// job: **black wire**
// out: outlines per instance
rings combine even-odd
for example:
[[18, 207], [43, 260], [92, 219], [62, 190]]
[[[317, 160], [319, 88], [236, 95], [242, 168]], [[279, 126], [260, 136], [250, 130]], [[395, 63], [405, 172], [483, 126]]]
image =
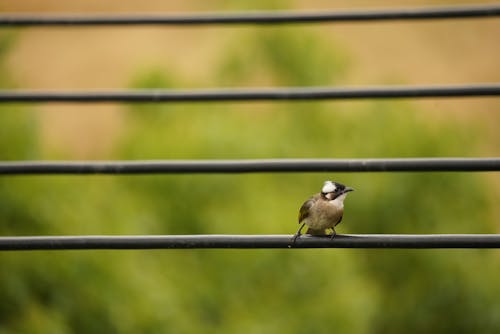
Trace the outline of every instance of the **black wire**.
[[269, 12], [224, 13], [177, 15], [136, 15], [106, 16], [102, 15], [84, 16], [30, 15], [0, 15], [0, 26], [43, 26], [80, 25], [208, 25], [231, 24], [281, 24], [304, 23], [341, 22], [396, 20], [452, 19], [461, 18], [495, 17], [500, 15], [500, 5], [484, 5], [482, 6], [465, 6], [422, 8], [406, 8], [394, 10], [363, 10], [341, 11], [295, 12], [283, 12], [279, 11]]
[[0, 175], [58, 174], [132, 174], [173, 173], [177, 174], [198, 173], [250, 173], [273, 172], [475, 172], [500, 171], [500, 158], [412, 158], [408, 159], [273, 159], [251, 160], [172, 160], [150, 161], [10, 161], [0, 162]]
[[162, 90], [158, 89], [150, 90], [100, 91], [92, 92], [84, 91], [78, 92], [50, 91], [22, 91], [6, 90], [0, 91], [0, 103], [27, 102], [71, 102], [80, 103], [103, 102], [182, 102], [247, 101], [298, 100], [362, 99], [397, 98], [462, 97], [500, 96], [500, 83], [490, 84], [437, 86], [418, 86], [414, 87], [400, 86], [357, 88], [311, 87], [303, 87], [266, 89], [262, 88], [251, 89], [187, 90]]
[[370, 235], [337, 235], [332, 240], [329, 236], [321, 237], [314, 237], [306, 235], [300, 236], [292, 246], [293, 235], [190, 235], [104, 236], [47, 236], [25, 237], [0, 237], [0, 251], [27, 250], [72, 250], [119, 249], [177, 249], [216, 248], [220, 249], [231, 248], [243, 248], [247, 249], [264, 248], [411, 248], [415, 249], [424, 248], [500, 248], [500, 234], [480, 234], [412, 235], [372, 234]]

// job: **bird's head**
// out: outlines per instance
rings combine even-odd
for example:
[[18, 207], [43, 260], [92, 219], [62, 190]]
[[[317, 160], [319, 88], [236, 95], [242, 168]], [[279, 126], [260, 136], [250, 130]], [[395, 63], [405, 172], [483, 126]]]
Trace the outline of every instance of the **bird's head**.
[[350, 192], [355, 190], [352, 188], [336, 182], [330, 181], [325, 181], [321, 193], [324, 198], [330, 201], [338, 198], [341, 196], [342, 200], [346, 195], [349, 191]]

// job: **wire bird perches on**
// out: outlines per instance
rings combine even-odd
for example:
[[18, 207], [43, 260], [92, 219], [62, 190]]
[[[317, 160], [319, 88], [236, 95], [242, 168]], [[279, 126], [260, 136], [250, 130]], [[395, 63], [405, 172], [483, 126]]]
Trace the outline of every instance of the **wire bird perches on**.
[[413, 235], [371, 234], [369, 235], [336, 235], [335, 238], [325, 237], [300, 236], [292, 246], [293, 235], [157, 235], [135, 236], [39, 236], [17, 237], [0, 237], [0, 251], [55, 250], [69, 250], [122, 249], [197, 249], [216, 248], [220, 249], [233, 248], [244, 249], [267, 248], [410, 248], [414, 249], [421, 248], [500, 248], [500, 234], [457, 234]]
[[342, 22], [352, 22], [398, 20], [414, 20], [447, 19], [495, 17], [500, 15], [500, 5], [493, 5], [414, 8], [383, 10], [321, 11], [315, 12], [288, 12], [278, 11], [235, 13], [188, 14], [166, 15], [117, 15], [113, 16], [95, 15], [76, 16], [63, 15], [17, 15], [8, 14], [0, 15], [0, 26], [65, 26], [69, 25], [78, 26], [103, 25], [202, 25], [273, 24], [284, 24]]
[[424, 98], [500, 96], [500, 84], [495, 82], [490, 84], [457, 85], [437, 86], [397, 86], [354, 88], [320, 87], [304, 87], [237, 89], [220, 89], [208, 90], [204, 89], [186, 90], [166, 90], [162, 89], [144, 90], [98, 91], [33, 91], [11, 90], [0, 90], [0, 103], [67, 102], [84, 103], [107, 102], [126, 102], [130, 103], [145, 102], [153, 103], [160, 102], [202, 102], [253, 101], [306, 100], [366, 99], [395, 98]]
[[175, 174], [188, 173], [251, 173], [274, 172], [446, 172], [458, 172], [462, 171], [473, 172], [500, 171], [500, 158], [408, 158], [406, 159], [272, 159], [250, 160], [172, 160], [150, 161], [16, 161], [0, 162], [0, 175], [58, 174], [136, 174], [169, 173]]

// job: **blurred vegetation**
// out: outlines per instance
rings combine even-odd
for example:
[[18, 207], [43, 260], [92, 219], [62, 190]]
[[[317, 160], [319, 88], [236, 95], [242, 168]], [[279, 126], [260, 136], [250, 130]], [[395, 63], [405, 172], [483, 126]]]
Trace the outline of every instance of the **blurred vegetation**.
[[[0, 333], [138, 333], [186, 333], [207, 332], [230, 333], [399, 333], [409, 331], [419, 333], [495, 333], [500, 325], [500, 289], [496, 280], [500, 271], [498, 253], [486, 250], [210, 250], [22, 252], [0, 253]], [[346, 214], [339, 233], [494, 233], [491, 211], [496, 203], [488, 197], [488, 185], [480, 175], [463, 173], [321, 174], [98, 176], [0, 177], [0, 231], [1, 235], [252, 233], [295, 233], [297, 211], [303, 200], [318, 190], [324, 179], [335, 179], [357, 189], [346, 202]], [[381, 101], [373, 102], [332, 103], [166, 104], [129, 106], [125, 118], [126, 130], [113, 158], [126, 159], [208, 159], [213, 158], [474, 156], [480, 137], [480, 129], [449, 121], [436, 123], [419, 117], [419, 112], [408, 102]], [[213, 68], [214, 82], [222, 86], [241, 86], [262, 81], [277, 85], [327, 85], [335, 83], [349, 71], [349, 54], [314, 31], [291, 33], [289, 29], [248, 30], [227, 45], [227, 51]], [[0, 110], [0, 160], [36, 159], [38, 155], [37, 112], [27, 107], [1, 105]], [[152, 68], [131, 79], [131, 88], [165, 88], [192, 85], [176, 72]], [[2, 87], [13, 87], [3, 62], [12, 35], [0, 36], [0, 78]]]

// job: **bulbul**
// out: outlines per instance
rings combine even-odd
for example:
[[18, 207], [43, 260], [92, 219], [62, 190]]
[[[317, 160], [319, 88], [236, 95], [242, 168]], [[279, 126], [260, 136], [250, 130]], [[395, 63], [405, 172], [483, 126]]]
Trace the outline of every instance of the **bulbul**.
[[335, 227], [337, 225], [342, 221], [344, 209], [344, 201], [347, 195], [347, 193], [353, 191], [354, 189], [339, 183], [326, 180], [320, 193], [314, 195], [306, 201], [304, 202], [299, 211], [299, 216], [298, 220], [301, 225], [296, 234], [294, 235], [293, 242], [301, 235], [301, 231], [306, 224], [308, 227], [307, 234], [316, 235], [326, 235], [325, 230], [328, 229], [332, 229], [331, 237], [333, 238], [336, 234]]

